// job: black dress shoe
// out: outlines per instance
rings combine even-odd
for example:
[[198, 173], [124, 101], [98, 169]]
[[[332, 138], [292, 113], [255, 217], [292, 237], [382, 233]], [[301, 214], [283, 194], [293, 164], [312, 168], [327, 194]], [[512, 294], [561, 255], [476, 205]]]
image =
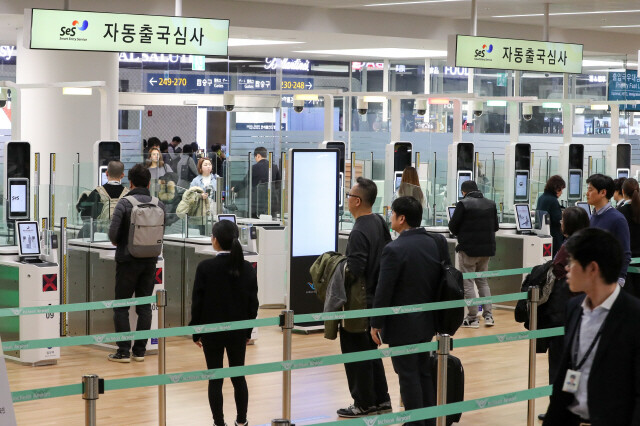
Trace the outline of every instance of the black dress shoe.
[[538, 416], [538, 420], [543, 421], [545, 418], [546, 413], [542, 413], [544, 414], [539, 414]]

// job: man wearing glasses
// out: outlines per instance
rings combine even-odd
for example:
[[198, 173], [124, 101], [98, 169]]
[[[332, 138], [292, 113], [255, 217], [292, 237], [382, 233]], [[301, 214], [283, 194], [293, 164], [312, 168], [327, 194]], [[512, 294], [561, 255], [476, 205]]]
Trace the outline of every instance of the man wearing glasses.
[[[357, 279], [364, 277], [367, 309], [372, 307], [380, 268], [380, 260], [384, 246], [392, 239], [384, 219], [380, 215], [371, 213], [377, 196], [377, 185], [371, 180], [360, 177], [347, 195], [348, 209], [356, 221], [350, 234], [346, 250], [348, 272]], [[345, 368], [349, 387], [354, 403], [346, 408], [339, 409], [337, 412], [340, 417], [359, 417], [377, 413], [391, 412], [391, 404], [382, 360], [372, 360], [345, 364]], [[361, 332], [350, 332], [340, 327], [340, 341], [342, 353], [358, 352], [378, 348], [371, 337], [368, 329]]]

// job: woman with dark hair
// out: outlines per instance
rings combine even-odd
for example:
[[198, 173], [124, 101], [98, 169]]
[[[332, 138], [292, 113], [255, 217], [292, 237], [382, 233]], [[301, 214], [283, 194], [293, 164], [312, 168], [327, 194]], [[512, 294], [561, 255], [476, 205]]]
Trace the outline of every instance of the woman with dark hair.
[[407, 166], [403, 171], [402, 175], [401, 182], [397, 190], [396, 198], [403, 196], [410, 196], [416, 199], [424, 208], [426, 204], [424, 195], [420, 187], [419, 177], [416, 169], [411, 166]]
[[[192, 318], [189, 325], [196, 325], [256, 319], [258, 310], [257, 285], [256, 272], [250, 263], [244, 260], [242, 249], [238, 238], [239, 232], [235, 223], [224, 220], [215, 223], [212, 229], [212, 244], [217, 256], [200, 262], [196, 271], [192, 300]], [[194, 334], [193, 339], [197, 346], [203, 348], [208, 370], [223, 368], [223, 358], [225, 349], [230, 367], [243, 366], [245, 362], [246, 344], [250, 337], [251, 329], [202, 334]], [[247, 426], [248, 389], [244, 375], [232, 378], [237, 414], [235, 426]], [[208, 397], [215, 425], [221, 426], [225, 425], [223, 409], [223, 379], [209, 380]]]
[[[624, 199], [624, 204], [617, 209], [625, 216], [629, 227], [630, 237], [630, 246], [632, 258], [640, 257], [640, 187], [638, 182], [635, 178], [630, 178], [625, 180], [622, 186], [622, 192]], [[628, 273], [626, 281], [623, 289], [627, 290], [636, 297], [640, 297], [640, 275], [636, 273]]]
[[544, 193], [538, 198], [536, 206], [536, 211], [546, 211], [550, 217], [550, 231], [553, 241], [553, 255], [555, 256], [563, 243], [564, 239], [560, 224], [562, 216], [562, 211], [558, 200], [566, 186], [564, 179], [558, 175], [554, 175], [549, 178], [544, 189]]
[[[547, 301], [539, 306], [538, 313], [539, 322], [538, 329], [564, 326], [567, 301], [576, 294], [571, 292], [566, 281], [568, 258], [568, 253], [563, 243], [558, 252], [553, 259], [551, 272], [555, 280]], [[554, 383], [555, 377], [560, 367], [563, 350], [563, 335], [549, 338], [538, 339], [537, 345], [537, 353], [544, 353], [548, 348], [549, 378], [549, 384]], [[573, 206], [565, 209], [562, 213], [561, 227], [563, 233], [567, 238], [582, 229], [588, 228], [590, 224], [589, 217], [585, 210], [579, 207]], [[544, 419], [544, 413], [537, 416], [540, 420]]]

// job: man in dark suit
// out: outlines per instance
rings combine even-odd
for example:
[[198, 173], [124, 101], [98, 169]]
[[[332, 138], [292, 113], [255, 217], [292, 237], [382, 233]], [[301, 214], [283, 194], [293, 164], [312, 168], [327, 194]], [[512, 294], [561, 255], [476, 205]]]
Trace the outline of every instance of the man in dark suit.
[[[440, 260], [450, 261], [447, 254], [447, 259], [441, 259], [436, 238], [442, 239], [442, 244], [447, 244], [443, 236], [428, 234], [424, 228], [419, 228], [422, 218], [422, 207], [414, 197], [403, 196], [398, 198], [392, 203], [391, 228], [401, 235], [383, 249], [380, 270], [380, 274], [374, 300], [373, 308], [408, 305], [426, 303], [435, 301], [436, 290], [440, 282], [441, 271]], [[371, 318], [371, 336], [376, 344], [380, 345], [380, 332], [383, 341], [391, 347], [429, 342], [435, 334], [435, 321], [433, 311]], [[423, 352], [415, 354], [393, 357], [392, 362], [399, 379], [401, 396], [406, 410], [422, 408], [435, 405], [434, 387], [429, 368], [429, 353]], [[435, 418], [424, 421], [405, 423], [411, 425], [435, 425]]]
[[637, 321], [640, 316], [640, 301], [626, 292], [621, 292], [617, 281], [622, 262], [622, 248], [616, 238], [608, 232], [600, 229], [588, 228], [576, 233], [565, 243], [569, 258], [567, 281], [572, 292], [585, 292], [587, 294], [570, 300], [567, 310], [564, 351], [560, 369], [555, 381], [549, 407], [543, 425], [576, 426], [583, 424], [597, 426], [640, 425], [640, 328]]
[[[259, 147], [254, 150], [254, 158], [257, 163], [252, 166], [251, 181], [251, 191], [252, 196], [251, 207], [253, 217], [258, 219], [260, 214], [266, 214], [268, 210], [267, 205], [268, 197], [267, 195], [268, 191], [267, 184], [269, 180], [269, 165], [267, 148]], [[281, 174], [276, 164], [272, 164], [271, 210], [272, 216], [280, 212], [280, 202], [279, 191], [281, 187]], [[248, 175], [239, 186], [232, 187], [232, 191], [236, 193], [247, 187]]]

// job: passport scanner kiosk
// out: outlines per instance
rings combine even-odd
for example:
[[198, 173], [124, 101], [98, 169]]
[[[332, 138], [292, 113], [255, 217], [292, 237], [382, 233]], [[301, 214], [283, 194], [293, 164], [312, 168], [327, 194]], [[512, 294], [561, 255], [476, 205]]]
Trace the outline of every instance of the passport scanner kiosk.
[[631, 145], [628, 143], [614, 143], [609, 146], [607, 150], [606, 165], [606, 174], [614, 178], [630, 178], [631, 160]]
[[513, 143], [506, 146], [505, 159], [507, 170], [507, 178], [505, 184], [505, 206], [510, 206], [516, 203], [528, 204], [530, 200], [530, 194], [531, 156], [531, 145], [526, 143]]
[[5, 217], [9, 223], [19, 220], [29, 219], [30, 215], [30, 163], [31, 155], [29, 142], [19, 141], [10, 141], [5, 144], [4, 172], [4, 184], [6, 200], [5, 205]]
[[461, 190], [462, 183], [474, 179], [474, 143], [469, 143], [460, 142], [449, 145], [448, 150], [447, 190], [447, 205], [455, 205], [463, 196]]
[[[7, 247], [0, 255], [0, 286], [4, 295], [0, 300], [0, 308], [21, 308], [60, 304], [60, 291], [58, 278], [59, 266], [57, 260], [57, 237], [49, 231], [40, 232], [37, 221], [15, 221], [15, 227], [17, 247]], [[11, 341], [55, 338], [60, 337], [60, 313], [44, 313], [33, 315], [26, 315], [0, 318], [0, 334], [3, 341]], [[40, 365], [55, 364], [60, 356], [60, 347], [45, 348], [13, 351], [5, 352], [5, 358], [30, 365]]]
[[560, 147], [559, 160], [559, 175], [564, 177], [567, 187], [560, 199], [567, 201], [569, 206], [583, 199], [583, 181], [584, 159], [584, 145], [571, 143], [572, 144], [564, 144]]
[[412, 142], [397, 141], [385, 146], [385, 168], [384, 201], [384, 206], [390, 206], [392, 202], [394, 195], [399, 187], [401, 182], [403, 172], [406, 167], [412, 165]]
[[96, 162], [97, 169], [94, 174], [96, 179], [95, 182], [94, 187], [96, 187], [107, 183], [107, 176], [106, 174], [108, 163], [115, 160], [120, 161], [121, 157], [121, 145], [119, 141], [98, 141], [94, 144], [93, 153], [93, 157]]

